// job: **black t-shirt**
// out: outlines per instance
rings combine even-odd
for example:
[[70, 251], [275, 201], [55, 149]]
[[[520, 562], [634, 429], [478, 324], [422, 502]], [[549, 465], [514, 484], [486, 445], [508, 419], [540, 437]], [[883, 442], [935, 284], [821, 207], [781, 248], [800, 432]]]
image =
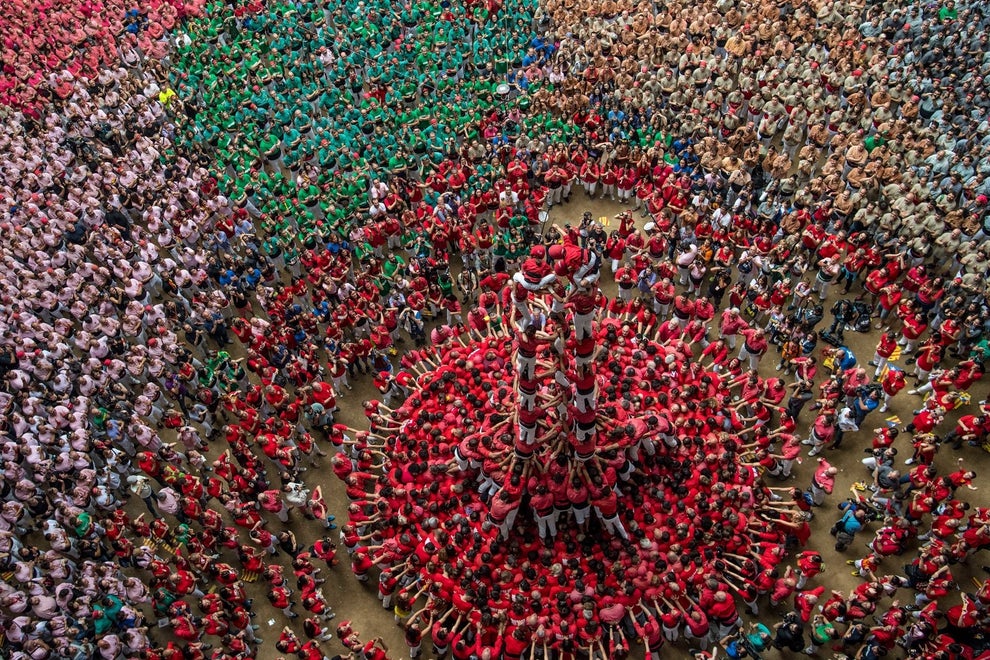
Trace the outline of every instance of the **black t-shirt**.
[[202, 338], [201, 332], [198, 327], [193, 327], [185, 331], [185, 338], [187, 342], [192, 345], [197, 345], [201, 342]]
[[[860, 660], [878, 660], [882, 657], [881, 652], [882, 647], [877, 641], [870, 641], [863, 647], [859, 656]], [[885, 657], [886, 653], [883, 654]]]
[[777, 641], [780, 647], [787, 647], [793, 651], [799, 651], [804, 649], [803, 631], [800, 623], [787, 623], [780, 627], [777, 632]]

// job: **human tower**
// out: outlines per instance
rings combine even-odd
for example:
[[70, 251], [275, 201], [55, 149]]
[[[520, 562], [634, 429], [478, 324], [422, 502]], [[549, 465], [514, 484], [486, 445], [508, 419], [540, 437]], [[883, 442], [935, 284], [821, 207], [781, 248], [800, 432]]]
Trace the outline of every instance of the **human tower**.
[[[801, 516], [760, 485], [743, 435], [726, 432], [725, 410], [732, 405], [729, 382], [696, 359], [676, 319], [667, 322], [666, 342], [631, 318], [608, 313], [598, 284], [600, 255], [582, 246], [579, 234], [566, 230], [561, 244], [534, 247], [500, 295], [481, 296], [484, 320], [427, 349], [411, 351], [403, 360], [409, 397], [393, 410], [375, 402], [368, 407], [371, 432], [355, 432], [354, 449], [380, 451], [391, 458], [384, 476], [365, 474], [366, 491], [349, 490], [352, 516], [345, 533], [369, 539], [367, 546], [356, 546], [353, 565], [363, 579], [373, 566], [380, 568], [380, 597], [409, 631], [431, 633], [438, 650], [468, 631], [483, 644], [501, 639], [556, 648], [574, 643], [589, 649], [628, 645], [633, 635], [658, 650], [662, 620], [731, 629], [738, 620], [737, 603], [756, 601], [745, 585], [760, 574], [771, 575], [790, 527], [805, 524]], [[339, 477], [354, 479], [345, 459]], [[618, 625], [630, 613], [633, 629]], [[576, 617], [573, 599], [587, 618]]]

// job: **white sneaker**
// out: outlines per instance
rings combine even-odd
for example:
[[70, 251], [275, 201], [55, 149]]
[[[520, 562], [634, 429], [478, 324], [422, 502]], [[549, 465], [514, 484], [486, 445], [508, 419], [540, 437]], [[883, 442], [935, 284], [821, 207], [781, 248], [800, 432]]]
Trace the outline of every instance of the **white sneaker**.
[[907, 465], [911, 465], [914, 463], [914, 459], [913, 458], [909, 458], [905, 460], [905, 464]]
[[907, 392], [910, 395], [914, 395], [918, 394], [917, 390], [916, 389], [912, 389]]
[[883, 405], [879, 408], [879, 412], [886, 412], [888, 409], [887, 405]]

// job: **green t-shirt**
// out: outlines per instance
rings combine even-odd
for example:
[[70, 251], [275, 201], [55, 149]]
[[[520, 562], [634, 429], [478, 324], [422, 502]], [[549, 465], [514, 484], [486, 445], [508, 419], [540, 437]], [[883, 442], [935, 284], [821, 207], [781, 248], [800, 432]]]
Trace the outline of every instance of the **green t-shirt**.
[[867, 137], [864, 141], [864, 145], [868, 152], [872, 152], [876, 148], [882, 146], [886, 144], [887, 140], [878, 134], [874, 134]]
[[92, 526], [92, 516], [87, 512], [83, 511], [77, 516], [77, 520], [74, 532], [78, 538], [84, 538]]
[[831, 622], [824, 620], [822, 622], [811, 627], [811, 637], [815, 644], [822, 645], [830, 641], [835, 638], [835, 627]]
[[399, 255], [394, 255], [382, 265], [382, 270], [386, 277], [392, 278], [398, 270], [404, 268], [405, 263]]

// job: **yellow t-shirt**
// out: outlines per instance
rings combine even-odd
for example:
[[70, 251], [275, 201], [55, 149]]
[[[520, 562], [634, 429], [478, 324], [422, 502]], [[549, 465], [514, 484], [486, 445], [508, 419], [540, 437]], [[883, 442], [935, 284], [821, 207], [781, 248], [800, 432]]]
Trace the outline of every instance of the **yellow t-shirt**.
[[170, 104], [171, 100], [177, 96], [175, 92], [170, 88], [166, 88], [160, 92], [158, 96], [159, 100], [162, 104], [166, 106]]

